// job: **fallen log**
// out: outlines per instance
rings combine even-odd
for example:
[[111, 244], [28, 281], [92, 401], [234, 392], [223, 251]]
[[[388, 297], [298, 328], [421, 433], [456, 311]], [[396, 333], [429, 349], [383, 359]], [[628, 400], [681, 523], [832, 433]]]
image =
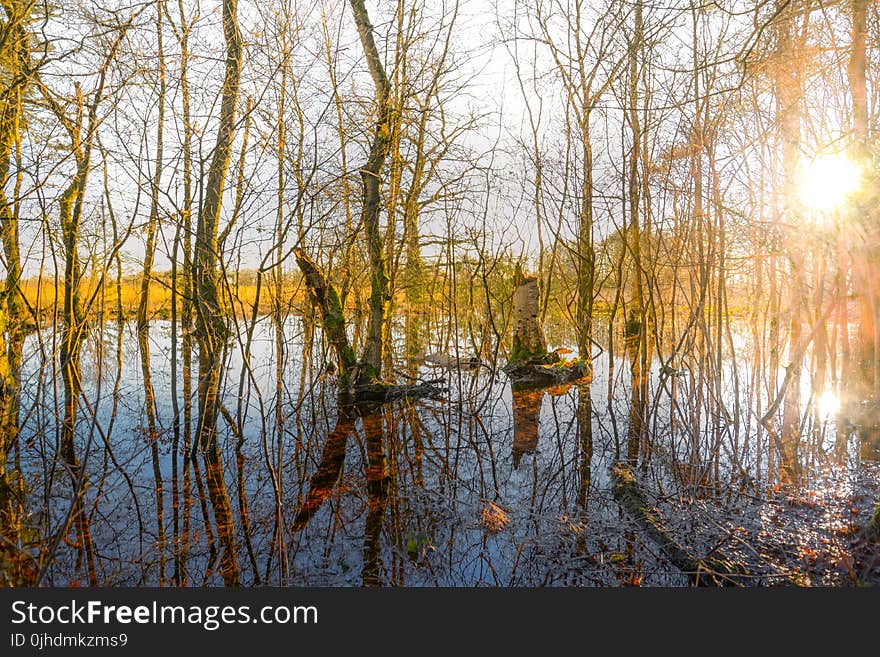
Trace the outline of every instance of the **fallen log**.
[[431, 366], [438, 367], [450, 370], [461, 369], [474, 369], [480, 366], [481, 362], [479, 358], [475, 355], [467, 357], [458, 357], [443, 353], [430, 353], [424, 355], [424, 362]]
[[357, 405], [373, 403], [386, 403], [405, 399], [422, 398], [441, 399], [448, 390], [428, 382], [413, 384], [394, 384], [379, 382], [359, 384], [340, 390], [340, 402], [349, 405]]
[[590, 372], [586, 362], [579, 359], [573, 360], [558, 360], [552, 363], [530, 362], [521, 362], [509, 363], [502, 369], [510, 379], [513, 390], [523, 390], [561, 385], [582, 379], [588, 376]]
[[620, 504], [658, 546], [669, 562], [685, 574], [694, 586], [723, 586], [740, 585], [739, 578], [747, 576], [749, 572], [740, 564], [731, 562], [723, 557], [698, 558], [693, 555], [670, 534], [658, 509], [650, 504], [644, 492], [637, 482], [630, 464], [625, 462], [618, 462], [612, 468], [613, 489], [614, 495]]

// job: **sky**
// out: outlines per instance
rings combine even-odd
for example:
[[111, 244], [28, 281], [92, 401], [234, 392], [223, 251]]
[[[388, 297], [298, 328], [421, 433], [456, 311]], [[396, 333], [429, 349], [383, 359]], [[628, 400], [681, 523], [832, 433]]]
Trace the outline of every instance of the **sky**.
[[[537, 28], [517, 9], [521, 4], [499, 0], [461, 0], [452, 40], [453, 65], [444, 99], [448, 127], [476, 115], [473, 126], [458, 137], [460, 148], [444, 167], [447, 172], [467, 172], [468, 190], [454, 202], [437, 203], [422, 214], [427, 255], [436, 251], [439, 235], [482, 240], [494, 250], [509, 248], [515, 255], [536, 253], [538, 235], [533, 186], [535, 165], [530, 119], [536, 123], [546, 184], [559, 186], [565, 145], [563, 94], [546, 49], [529, 37]], [[99, 111], [100, 143], [94, 154], [83, 226], [83, 251], [107, 252], [113, 239], [108, 220], [111, 208], [121, 230], [130, 223], [135, 231], [122, 249], [126, 271], [137, 272], [143, 253], [143, 226], [148, 214], [157, 125], [155, 16], [146, 7], [122, 44], [125, 54], [111, 68], [107, 96]], [[358, 185], [357, 164], [364, 159], [371, 126], [366, 112], [372, 94], [348, 4], [339, 0], [299, 3], [288, 107], [296, 100], [305, 112], [305, 156], [321, 163], [315, 174], [322, 187], [311, 208], [318, 224], [306, 234], [306, 246], [318, 251], [336, 239], [320, 225], [341, 223], [341, 206], [333, 205], [341, 156], [335, 131], [335, 111], [324, 58], [324, 28], [334, 42], [337, 75], [347, 130], [360, 133], [360, 140], [346, 150], [352, 185]], [[246, 48], [236, 143], [227, 182], [224, 222], [232, 216], [238, 162], [245, 130], [244, 106], [254, 98], [244, 176], [247, 191], [227, 246], [230, 263], [245, 268], [257, 266], [271, 247], [276, 210], [277, 168], [273, 152], [274, 139], [278, 44], [270, 42], [279, 24], [269, 3], [240, 2], [239, 12]], [[22, 182], [22, 250], [26, 257], [26, 274], [52, 270], [60, 255], [57, 226], [51, 233], [57, 242], [44, 244], [43, 218], [56, 216], [57, 196], [73, 175], [66, 135], [45, 111], [32, 117], [23, 152], [26, 173]], [[664, 149], [681, 142], [689, 129], [688, 104], [682, 106], [689, 61], [690, 17], [669, 0], [647, 6], [648, 33], [658, 35], [645, 66], [656, 81], [652, 101], [658, 118], [650, 158], [660, 160]], [[191, 43], [190, 83], [192, 88], [194, 123], [199, 135], [194, 150], [197, 181], [199, 164], [206, 168], [213, 147], [219, 85], [223, 76], [219, 2], [202, 1]], [[612, 86], [599, 102], [591, 124], [598, 238], [610, 233], [623, 221], [620, 183], [627, 142], [620, 99]], [[106, 38], [95, 38], [95, 27], [65, 11], [44, 25], [57, 60], [43, 69], [43, 81], [57, 94], [72, 94], [72, 81], [79, 80], [87, 94], [94, 88], [96, 65], [106, 54]], [[181, 197], [181, 95], [176, 34], [164, 25], [169, 104], [165, 125], [166, 143], [160, 209], [163, 225], [155, 267], [167, 270]], [[749, 12], [752, 3], [730, 2], [708, 9], [701, 22], [701, 57], [708, 60], [726, 21], [730, 20], [727, 47], [740, 52], [758, 39]], [[735, 142], [721, 142], [718, 165], [730, 176], [732, 198], [746, 193], [750, 181], [734, 170], [743, 164]], [[367, 2], [380, 49], [389, 54], [394, 41], [386, 38], [393, 2]], [[734, 88], [742, 79], [732, 62], [716, 85]], [[295, 150], [297, 119], [288, 109], [288, 150]], [[834, 138], [833, 120], [816, 124], [827, 133], [812, 137], [825, 143]], [[730, 135], [748, 135], [754, 126], [724, 125]], [[834, 106], [843, 101], [818, 91], [814, 102]], [[455, 0], [430, 0], [431, 11], [445, 5], [447, 17]], [[83, 2], [82, 7], [107, 14], [108, 3]], [[424, 21], [425, 30], [437, 29], [437, 20], [429, 16]], [[569, 0], [543, 1], [543, 6], [567, 6]], [[599, 79], [616, 61], [602, 60]], [[194, 17], [196, 4], [184, 2], [186, 15]], [[624, 44], [625, 28], [609, 36]], [[612, 6], [627, 13], [631, 5], [616, 1]], [[177, 3], [170, 3], [169, 15], [177, 22]], [[581, 23], [586, 33], [593, 26], [591, 17]], [[556, 208], [544, 207], [547, 222]], [[569, 202], [576, 202], [576, 191], [568, 190]], [[292, 210], [291, 189], [284, 213]], [[104, 157], [109, 192], [104, 190]], [[514, 55], [521, 61], [519, 80]], [[596, 13], [597, 3], [586, 3]]]

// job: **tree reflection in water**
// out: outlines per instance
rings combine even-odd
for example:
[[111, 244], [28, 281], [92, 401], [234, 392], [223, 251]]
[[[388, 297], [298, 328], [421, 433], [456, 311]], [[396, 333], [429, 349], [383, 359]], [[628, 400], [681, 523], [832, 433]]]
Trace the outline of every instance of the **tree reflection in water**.
[[[69, 500], [70, 481], [55, 461], [47, 429], [52, 429], [51, 377], [34, 370], [36, 343], [25, 343], [21, 429], [15, 463], [23, 474], [25, 495], [18, 514], [4, 513], [4, 535], [17, 536], [23, 558], [4, 553], [4, 572], [24, 575], [44, 564], [44, 584], [87, 583], [89, 570], [100, 584], [131, 585], [158, 583], [161, 548], [169, 563], [179, 562], [184, 582], [217, 585], [230, 578], [227, 562], [236, 560], [243, 584], [394, 586], [439, 585], [686, 585], [690, 580], [668, 562], [613, 496], [609, 472], [617, 461], [615, 425], [625, 431], [631, 382], [626, 366], [616, 368], [609, 382], [607, 354], [596, 358], [594, 381], [541, 390], [512, 390], [509, 380], [487, 368], [444, 370], [445, 399], [401, 401], [383, 405], [355, 406], [340, 403], [335, 379], [301, 358], [303, 343], [288, 344], [280, 440], [260, 408], [275, 409], [268, 391], [276, 390], [272, 327], [256, 325], [243, 396], [233, 384], [223, 386], [216, 442], [221, 458], [237, 467], [220, 472], [209, 459], [171, 458], [169, 435], [159, 433], [159, 464], [164, 481], [172, 481], [173, 466], [190, 468], [191, 485], [177, 488], [177, 525], [166, 518], [166, 543], [158, 542], [150, 501], [154, 483], [152, 445], [138, 437], [144, 399], [136, 369], [125, 367], [137, 350], [136, 335], [128, 326], [122, 340], [109, 330], [102, 350], [93, 339], [83, 344], [83, 398], [98, 399], [97, 360], [103, 359], [103, 378], [116, 384], [91, 406], [95, 411], [92, 453], [80, 463], [89, 484], [76, 511], [89, 523], [95, 566], [87, 568], [78, 542], [60, 540], [49, 558], [50, 540], [62, 530], [70, 507], [53, 501]], [[765, 465], [771, 444], [766, 439], [732, 442], [733, 432], [725, 433], [718, 454], [712, 441], [689, 441], [690, 424], [678, 421], [694, 402], [682, 377], [675, 406], [671, 406], [654, 368], [649, 382], [651, 450], [640, 450], [637, 477], [676, 539], [698, 557], [720, 540], [729, 549], [732, 526], [759, 542], [758, 534], [806, 544], [828, 540], [841, 524], [833, 513], [836, 504], [847, 514], [854, 494], [870, 496], [876, 485], [869, 462], [849, 460], [839, 476], [816, 474], [811, 485], [824, 513], [793, 517], [791, 535], [768, 530], [773, 486], [756, 470], [759, 449]], [[718, 481], [703, 489], [682, 475], [697, 444], [703, 462], [718, 462]], [[228, 506], [228, 526], [217, 526], [213, 499], [221, 477], [239, 504]], [[164, 393], [171, 378], [154, 364], [157, 416], [165, 427], [172, 409]], [[239, 381], [245, 361], [231, 348], [221, 381]], [[783, 565], [762, 563], [758, 581], [774, 583]], [[154, 358], [160, 359], [168, 324], [155, 322]], [[93, 428], [88, 421], [77, 425], [77, 445], [80, 455]], [[412, 368], [410, 376], [437, 377], [438, 371]], [[862, 444], [850, 433], [850, 453], [857, 457]], [[830, 455], [839, 432], [825, 431]], [[496, 510], [499, 522], [486, 522], [485, 510]], [[319, 357], [321, 340], [308, 341]]]

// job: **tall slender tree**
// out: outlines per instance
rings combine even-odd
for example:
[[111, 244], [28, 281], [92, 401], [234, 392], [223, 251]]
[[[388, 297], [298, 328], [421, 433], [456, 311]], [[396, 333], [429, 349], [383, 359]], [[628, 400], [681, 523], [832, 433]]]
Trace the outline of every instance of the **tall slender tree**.
[[198, 393], [199, 414], [195, 442], [204, 454], [208, 491], [223, 552], [221, 556], [221, 572], [226, 586], [240, 585], [240, 570], [238, 565], [233, 516], [225, 481], [221, 449], [218, 440], [217, 422], [220, 408], [219, 389], [229, 330], [221, 295], [218, 234], [226, 176], [229, 168], [236, 125], [236, 107], [239, 95], [243, 50], [243, 43], [237, 16], [237, 0], [222, 0], [222, 24], [226, 48], [225, 71], [221, 92], [220, 111], [216, 139], [204, 189], [204, 199], [199, 213], [194, 252], [194, 289], [196, 322], [195, 331], [199, 349], [199, 370]]

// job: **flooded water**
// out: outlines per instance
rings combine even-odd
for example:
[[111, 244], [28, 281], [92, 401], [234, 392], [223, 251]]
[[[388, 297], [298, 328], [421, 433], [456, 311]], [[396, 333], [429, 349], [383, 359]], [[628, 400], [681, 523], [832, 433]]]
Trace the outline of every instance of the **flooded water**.
[[[218, 421], [226, 483], [234, 514], [235, 554], [243, 584], [355, 586], [559, 586], [688, 585], [690, 581], [615, 497], [610, 467], [626, 455], [631, 376], [625, 355], [597, 354], [593, 379], [546, 390], [514, 392], [505, 374], [485, 363], [476, 368], [409, 367], [408, 375], [432, 380], [446, 390], [443, 397], [355, 407], [338, 403], [336, 377], [312, 364], [325, 362], [319, 335], [305, 354], [302, 322], [296, 317], [285, 324], [282, 377], [276, 381], [275, 334], [270, 320], [257, 321], [250, 345], [231, 343], [222, 383], [223, 411]], [[698, 372], [661, 376], [657, 360], [651, 370], [646, 439], [641, 447], [635, 474], [676, 540], [696, 556], [719, 553], [748, 565], [746, 584], [847, 583], [845, 544], [854, 523], [869, 515], [877, 493], [877, 469], [856, 433], [838, 430], [833, 407], [814, 425], [805, 405], [804, 480], [796, 490], [775, 485], [771, 445], [749, 404], [767, 406], [766, 392], [751, 390], [747, 339], [737, 347], [743, 358], [726, 364], [720, 378], [727, 416], [698, 413], [706, 393]], [[171, 582], [176, 563], [180, 583], [221, 585], [220, 545], [207, 497], [197, 484], [198, 471], [188, 474], [188, 500], [184, 496], [182, 369], [172, 381], [170, 324], [151, 324], [151, 365], [156, 396], [164, 542], [159, 540], [153, 458], [145, 417], [145, 395], [134, 325], [108, 324], [88, 337], [83, 354], [83, 389], [76, 448], [87, 477], [84, 498], [100, 585], [153, 585]], [[53, 366], [52, 334], [30, 336], [25, 346], [20, 467], [26, 478], [26, 537], [34, 554], [54, 545], [44, 580], [54, 586], [86, 583], [82, 552], [70, 532], [63, 532], [71, 507], [71, 482], [60, 456], [61, 385]], [[172, 459], [175, 429], [180, 452]], [[177, 417], [171, 389], [178, 391]]]

